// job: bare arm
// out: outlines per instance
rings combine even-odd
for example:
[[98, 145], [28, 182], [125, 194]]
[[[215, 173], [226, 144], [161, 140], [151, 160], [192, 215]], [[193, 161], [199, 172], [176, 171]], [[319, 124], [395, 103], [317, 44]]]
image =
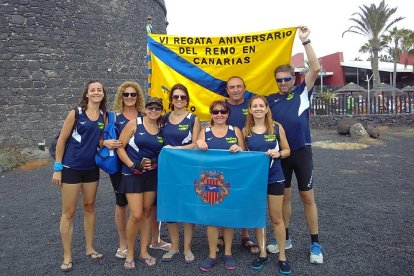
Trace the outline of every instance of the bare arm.
[[118, 156], [123, 163], [129, 167], [133, 166], [133, 161], [129, 158], [126, 152], [125, 148], [128, 144], [129, 141], [133, 136], [136, 130], [137, 126], [137, 124], [136, 119], [132, 119], [134, 120], [129, 121], [125, 127], [122, 131], [118, 140], [122, 143], [122, 147], [118, 148], [117, 151]]
[[202, 128], [198, 136], [198, 138], [196, 142], [196, 146], [201, 150], [207, 150], [208, 148], [208, 146], [206, 142], [205, 141], [205, 128]]
[[313, 43], [306, 43], [306, 42], [311, 40], [309, 40], [310, 30], [305, 26], [300, 26], [299, 29], [299, 37], [302, 43], [305, 43], [304, 47], [305, 49], [306, 55], [310, 65], [309, 70], [305, 77], [305, 81], [306, 85], [308, 91], [313, 87], [316, 80], [320, 71], [320, 66], [319, 61], [313, 49], [312, 44]]
[[279, 157], [282, 158], [282, 159], [290, 156], [290, 149], [286, 136], [284, 129], [281, 124], [277, 124], [279, 125], [280, 145], [280, 150], [279, 152], [281, 156]]

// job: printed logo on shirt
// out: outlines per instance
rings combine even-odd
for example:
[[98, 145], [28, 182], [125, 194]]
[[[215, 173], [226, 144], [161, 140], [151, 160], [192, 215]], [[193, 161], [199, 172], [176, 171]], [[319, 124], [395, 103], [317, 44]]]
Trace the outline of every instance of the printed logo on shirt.
[[137, 133], [142, 136], [143, 135], [146, 133]]
[[104, 123], [100, 122], [98, 122], [98, 128], [102, 130], [103, 130], [105, 126]]
[[126, 121], [122, 121], [118, 123], [121, 124], [119, 125], [123, 125]]
[[287, 96], [287, 100], [289, 100], [293, 99], [294, 95], [295, 94], [291, 93]]
[[181, 125], [181, 123], [178, 127], [179, 132], [180, 131], [184, 131], [189, 129], [189, 125], [188, 124], [186, 125]]
[[205, 139], [208, 141], [209, 141], [213, 139], [213, 137], [210, 137]]
[[86, 122], [87, 121], [81, 122], [82, 121], [78, 122], [82, 125], [84, 125]]
[[160, 136], [157, 136], [157, 141], [162, 144], [164, 143], [164, 138]]
[[276, 135], [274, 134], [266, 134], [268, 135], [264, 135], [264, 138], [266, 142], [271, 142], [276, 141]]
[[237, 143], [237, 138], [235, 137], [226, 137], [226, 142], [230, 144], [234, 144]]
[[243, 115], [247, 116], [248, 112], [248, 111], [247, 107], [246, 109], [242, 109], [242, 111]]

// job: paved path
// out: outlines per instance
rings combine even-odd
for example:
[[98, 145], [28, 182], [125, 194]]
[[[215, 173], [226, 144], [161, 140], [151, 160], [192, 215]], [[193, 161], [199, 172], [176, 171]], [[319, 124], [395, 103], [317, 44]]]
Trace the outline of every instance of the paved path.
[[[414, 183], [414, 131], [405, 129], [398, 129], [384, 132], [379, 143], [371, 145], [367, 149], [347, 150], [326, 149], [314, 146], [316, 194], [319, 207], [321, 241], [325, 249], [325, 264], [318, 266], [309, 264], [308, 257], [309, 239], [301, 205], [296, 190], [293, 199], [293, 217], [290, 230], [294, 246], [287, 253], [295, 275], [413, 275], [414, 240], [412, 234], [414, 222]], [[45, 167], [24, 171], [16, 170], [0, 175], [0, 275], [53, 275], [60, 274], [59, 268], [62, 258], [62, 252], [59, 235], [60, 201], [60, 191], [51, 184], [51, 164]], [[74, 270], [70, 275], [150, 275], [192, 275], [200, 273], [198, 269], [198, 262], [207, 256], [207, 244], [204, 227], [196, 227], [193, 250], [197, 260], [194, 264], [186, 265], [181, 258], [171, 263], [161, 263], [161, 251], [149, 251], [160, 261], [155, 267], [149, 268], [138, 262], [136, 271], [124, 271], [123, 262], [113, 257], [117, 246], [116, 234], [113, 218], [113, 208], [114, 200], [110, 181], [103, 173], [97, 199], [97, 217], [96, 248], [105, 255], [101, 262], [93, 263], [84, 256], [84, 243], [81, 216], [77, 213], [74, 230]], [[226, 271], [221, 261], [208, 275], [264, 275], [277, 274], [276, 256], [261, 272], [252, 271], [248, 265], [254, 257], [240, 246], [240, 234], [238, 230], [234, 239], [234, 256], [239, 266], [235, 272]], [[331, 131], [313, 131], [316, 145], [334, 145], [333, 141], [350, 143], [352, 139], [345, 137], [339, 137]], [[162, 237], [167, 238], [166, 225], [162, 226]]]

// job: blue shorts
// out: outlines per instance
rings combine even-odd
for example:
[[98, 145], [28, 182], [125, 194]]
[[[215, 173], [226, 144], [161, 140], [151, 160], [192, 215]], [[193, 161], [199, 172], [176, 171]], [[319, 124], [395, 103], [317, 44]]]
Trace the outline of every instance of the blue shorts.
[[295, 173], [296, 178], [298, 183], [298, 187], [299, 191], [307, 191], [313, 189], [313, 181], [312, 177], [313, 169], [313, 158], [311, 146], [307, 146], [291, 152], [290, 156], [286, 158], [281, 160], [281, 163], [285, 179], [285, 188], [290, 188], [293, 173]]
[[121, 172], [118, 172], [118, 173], [110, 175], [109, 176], [115, 193], [116, 203], [117, 206], [122, 207], [126, 206], [128, 203], [127, 199], [124, 193], [120, 193], [119, 191], [119, 187], [121, 182], [122, 176]]
[[153, 191], [156, 192], [157, 190], [157, 174], [152, 174], [154, 175], [145, 175], [147, 176], [139, 175], [122, 175], [121, 181], [118, 192], [125, 194], [126, 193], [141, 193]]
[[95, 182], [99, 180], [99, 176], [100, 176], [98, 167], [93, 169], [86, 170], [70, 169], [72, 168], [63, 167], [62, 174], [62, 183], [67, 184], [75, 184], [84, 183]]

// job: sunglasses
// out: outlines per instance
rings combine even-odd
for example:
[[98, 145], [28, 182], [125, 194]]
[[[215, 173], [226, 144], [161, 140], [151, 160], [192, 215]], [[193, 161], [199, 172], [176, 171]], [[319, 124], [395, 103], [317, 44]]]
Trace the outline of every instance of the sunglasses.
[[151, 110], [160, 111], [162, 110], [162, 107], [160, 106], [155, 105], [151, 106], [147, 106], [146, 109], [150, 110], [151, 112]]
[[180, 100], [178, 99], [185, 101], [183, 100], [187, 100], [187, 96], [185, 95], [174, 95], [173, 94], [172, 99], [176, 100]]
[[219, 113], [223, 114], [227, 114], [228, 112], [228, 110], [211, 110], [211, 113], [214, 115], [218, 115]]
[[284, 80], [285, 83], [289, 82], [294, 78], [290, 77], [287, 77], [283, 78], [276, 78], [276, 80], [278, 83], [282, 83]]
[[121, 94], [125, 97], [130, 97], [128, 96], [135, 97], [137, 96], [137, 93], [135, 92], [130, 93], [124, 92]]

